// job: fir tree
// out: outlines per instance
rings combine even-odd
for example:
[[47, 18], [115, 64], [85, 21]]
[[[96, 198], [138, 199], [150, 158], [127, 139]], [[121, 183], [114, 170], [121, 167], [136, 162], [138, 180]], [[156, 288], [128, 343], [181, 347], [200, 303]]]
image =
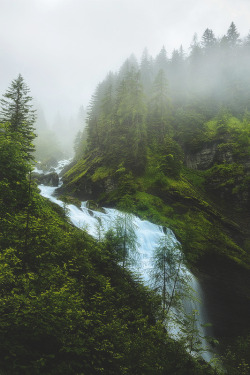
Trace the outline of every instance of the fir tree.
[[234, 22], [232, 22], [227, 32], [226, 37], [230, 47], [235, 47], [240, 41], [239, 37], [240, 35], [237, 30], [236, 26], [235, 26]]
[[205, 49], [209, 49], [215, 46], [216, 42], [216, 39], [212, 30], [207, 28], [203, 34], [201, 44]]
[[181, 274], [181, 269], [183, 262], [183, 258], [182, 254], [180, 250], [180, 245], [171, 243], [171, 240], [169, 234], [165, 234], [159, 241], [154, 251], [153, 258], [153, 266], [152, 277], [153, 283], [157, 291], [161, 294], [162, 300], [162, 304], [163, 320], [169, 312], [171, 307], [177, 307], [180, 296], [180, 289], [184, 290], [184, 285], [186, 285], [186, 281]]
[[34, 123], [36, 118], [35, 113], [36, 111], [32, 109], [33, 107], [31, 103], [32, 97], [28, 95], [30, 91], [23, 78], [20, 74], [17, 79], [13, 80], [9, 88], [3, 96], [3, 99], [0, 100], [1, 106], [0, 116], [3, 123], [8, 123], [8, 130], [12, 136], [18, 138], [22, 135], [22, 149], [26, 154], [26, 159], [32, 159], [32, 153], [34, 150], [34, 146], [32, 142], [36, 136], [34, 133]]

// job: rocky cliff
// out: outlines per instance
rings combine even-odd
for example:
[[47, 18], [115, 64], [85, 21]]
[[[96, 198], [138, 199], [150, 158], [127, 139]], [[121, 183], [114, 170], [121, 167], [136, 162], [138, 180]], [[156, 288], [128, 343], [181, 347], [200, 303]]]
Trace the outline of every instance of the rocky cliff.
[[226, 208], [233, 212], [242, 212], [243, 216], [248, 216], [250, 205], [250, 153], [242, 153], [235, 149], [235, 145], [231, 137], [224, 137], [224, 138], [210, 142], [203, 143], [198, 151], [194, 151], [191, 149], [185, 149], [185, 163], [188, 168], [199, 171], [202, 171], [205, 179], [205, 183], [206, 191], [210, 197], [221, 207]]

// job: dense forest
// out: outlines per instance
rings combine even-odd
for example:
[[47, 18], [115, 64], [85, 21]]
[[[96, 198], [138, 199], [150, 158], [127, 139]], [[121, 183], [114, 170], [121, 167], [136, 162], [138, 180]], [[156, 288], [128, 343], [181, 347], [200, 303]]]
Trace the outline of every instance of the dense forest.
[[75, 148], [76, 154], [70, 169], [64, 173], [62, 191], [82, 199], [91, 199], [102, 205], [118, 207], [137, 214], [141, 217], [173, 229], [181, 243], [190, 266], [202, 282], [206, 296], [207, 306], [214, 328], [215, 335], [223, 345], [250, 331], [249, 321], [250, 305], [249, 294], [250, 238], [249, 227], [250, 187], [249, 153], [250, 119], [248, 110], [250, 101], [249, 62], [250, 58], [249, 37], [241, 38], [233, 22], [223, 38], [216, 38], [212, 30], [206, 29], [200, 41], [195, 37], [190, 47], [190, 53], [186, 55], [181, 47], [168, 57], [165, 48], [153, 59], [145, 49], [139, 64], [133, 55], [125, 61], [117, 73], [110, 72], [103, 82], [99, 83], [90, 103], [86, 125], [81, 137], [76, 137]]
[[[247, 222], [249, 218], [249, 142], [250, 120], [248, 108], [250, 102], [249, 61], [250, 57], [249, 38], [240, 41], [236, 26], [232, 23], [225, 36], [217, 40], [211, 30], [206, 29], [200, 42], [194, 39], [189, 56], [185, 56], [182, 48], [173, 52], [172, 58], [168, 59], [164, 47], [154, 60], [144, 51], [140, 65], [132, 55], [116, 74], [109, 73], [105, 80], [98, 85], [90, 103], [86, 129], [75, 139], [75, 157], [70, 170], [63, 175], [64, 189], [80, 197], [96, 199], [102, 203], [124, 207], [156, 222], [173, 227], [182, 241], [190, 261], [196, 263], [206, 251], [225, 254], [247, 267], [249, 263], [249, 236]], [[240, 229], [244, 230], [244, 243], [229, 236], [240, 237]], [[212, 233], [214, 241], [209, 241]]]
[[[145, 286], [137, 275], [130, 271], [121, 249], [126, 250], [123, 237], [116, 231], [109, 231], [99, 242], [70, 223], [67, 216], [67, 207], [61, 208], [41, 197], [33, 172], [34, 162], [35, 115], [29, 90], [20, 74], [1, 99], [0, 152], [0, 321], [0, 374], [147, 374], [204, 375], [225, 373], [233, 375], [250, 373], [250, 326], [249, 322], [250, 304], [250, 233], [248, 229], [250, 201], [250, 113], [250, 36], [241, 39], [233, 22], [224, 37], [216, 38], [212, 30], [206, 29], [200, 42], [194, 37], [189, 54], [185, 54], [181, 46], [169, 59], [164, 47], [154, 59], [145, 50], [139, 64], [133, 55], [123, 64], [118, 73], [109, 73], [105, 80], [98, 85], [90, 104], [85, 128], [75, 139], [75, 158], [63, 173], [63, 185], [57, 191], [65, 201], [90, 200], [95, 207], [102, 205], [120, 208], [123, 212], [132, 213], [173, 230], [180, 241], [186, 262], [199, 279], [204, 289], [206, 305], [213, 327], [214, 339], [211, 343], [219, 361], [211, 366], [201, 358], [198, 334], [191, 316], [186, 318], [186, 335], [175, 341], [167, 330], [167, 298]], [[166, 256], [163, 251], [168, 244], [161, 243], [156, 252], [155, 263], [157, 271], [159, 261]], [[132, 228], [128, 239], [132, 243]], [[170, 263], [177, 256], [172, 253]]]

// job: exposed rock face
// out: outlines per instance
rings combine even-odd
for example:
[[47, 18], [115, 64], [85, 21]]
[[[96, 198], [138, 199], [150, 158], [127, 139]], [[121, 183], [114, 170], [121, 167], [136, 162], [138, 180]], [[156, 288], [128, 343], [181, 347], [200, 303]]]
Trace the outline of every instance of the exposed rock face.
[[218, 143], [213, 143], [211, 144], [207, 144], [200, 150], [196, 152], [190, 152], [187, 150], [185, 154], [185, 162], [187, 167], [193, 169], [199, 169], [204, 170], [209, 168], [213, 165], [216, 155], [218, 148]]
[[52, 157], [50, 158], [45, 161], [41, 163], [42, 162], [38, 162], [37, 165], [38, 168], [43, 170], [44, 172], [48, 172], [52, 169], [57, 166], [58, 162], [58, 160], [56, 158]]
[[58, 187], [59, 181], [59, 177], [57, 173], [56, 172], [53, 172], [46, 174], [32, 173], [32, 178], [36, 180], [38, 184], [43, 184], [49, 186]]
[[109, 177], [110, 178], [107, 178], [104, 182], [105, 192], [108, 193], [112, 192], [113, 191], [117, 188], [117, 184], [115, 183], [114, 179], [113, 179]]
[[218, 141], [211, 142], [205, 143], [203, 147], [199, 150], [195, 152], [186, 150], [185, 155], [185, 163], [188, 168], [201, 170], [205, 170], [210, 168], [216, 163], [220, 164], [223, 163], [233, 163], [234, 159], [232, 151], [229, 145], [225, 144], [225, 145]]
[[[212, 195], [212, 199], [219, 205], [230, 206], [235, 210], [248, 211], [250, 206], [250, 160], [249, 155], [237, 155], [237, 153], [233, 151], [233, 144], [230, 139], [225, 138], [211, 142], [204, 143], [202, 147], [195, 151], [191, 150], [185, 150], [185, 163], [188, 168], [198, 170], [209, 170], [209, 172], [206, 176], [206, 182], [205, 184], [207, 193]], [[213, 166], [214, 168], [210, 170]]]

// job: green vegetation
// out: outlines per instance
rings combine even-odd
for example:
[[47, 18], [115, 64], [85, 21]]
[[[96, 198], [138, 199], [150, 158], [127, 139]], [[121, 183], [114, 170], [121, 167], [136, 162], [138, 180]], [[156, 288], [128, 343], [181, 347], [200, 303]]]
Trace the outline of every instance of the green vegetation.
[[[99, 84], [91, 102], [87, 124], [87, 146], [79, 159], [75, 158], [75, 165], [64, 176], [64, 189], [70, 193], [85, 199], [95, 199], [101, 204], [121, 206], [125, 204], [130, 211], [160, 224], [170, 226], [175, 232], [182, 243], [188, 259], [194, 266], [207, 253], [220, 253], [249, 268], [249, 253], [243, 244], [250, 234], [245, 224], [250, 206], [249, 189], [250, 121], [247, 107], [241, 104], [249, 101], [249, 84], [236, 77], [237, 65], [234, 54], [239, 53], [244, 62], [248, 52], [248, 39], [240, 44], [236, 26], [232, 23], [223, 40], [216, 39], [211, 29], [206, 29], [200, 43], [196, 42], [192, 45], [189, 59], [185, 58], [182, 50], [176, 51], [169, 60], [164, 47], [154, 61], [144, 50], [140, 66], [133, 58], [126, 60], [118, 74], [110, 73], [103, 82]], [[219, 75], [212, 76], [208, 93], [206, 80], [208, 63], [211, 71], [216, 72], [218, 68], [218, 58], [221, 59], [220, 69], [225, 73], [230, 71], [233, 75], [218, 84]], [[241, 234], [240, 227], [232, 219], [234, 214], [246, 232]], [[232, 91], [232, 96], [226, 94], [228, 86]], [[231, 100], [237, 96], [237, 104]], [[235, 237], [230, 232], [239, 232]], [[177, 78], [177, 74], [182, 78], [182, 82]], [[229, 64], [229, 56], [233, 57]], [[243, 240], [235, 240], [241, 236]]]
[[[94, 200], [100, 205], [123, 207], [141, 217], [171, 228], [181, 243], [186, 259], [193, 270], [205, 274], [204, 278], [214, 277], [213, 271], [219, 262], [225, 269], [216, 271], [222, 274], [221, 301], [227, 292], [226, 285], [230, 278], [231, 267], [246, 278], [246, 284], [250, 281], [249, 220], [250, 198], [250, 126], [249, 105], [250, 101], [249, 36], [241, 40], [233, 22], [224, 37], [216, 38], [210, 29], [205, 30], [200, 42], [195, 38], [188, 57], [184, 55], [182, 48], [174, 51], [169, 59], [163, 47], [154, 60], [145, 50], [139, 65], [133, 57], [126, 60], [118, 73], [110, 73], [98, 86], [90, 104], [87, 122], [87, 140], [85, 149], [77, 150], [74, 166], [65, 174], [63, 191], [81, 198]], [[233, 305], [234, 293], [242, 305], [249, 306], [249, 290], [242, 282], [242, 286], [232, 285], [231, 297]], [[246, 332], [250, 330], [249, 320], [244, 318]], [[228, 325], [224, 330], [225, 335], [232, 328]], [[239, 70], [239, 64], [243, 67], [244, 75]], [[230, 315], [231, 304], [226, 313]]]
[[[164, 47], [154, 61], [145, 51], [140, 65], [132, 58], [128, 59], [117, 74], [110, 73], [98, 86], [90, 104], [86, 130], [81, 133], [75, 143], [75, 158], [70, 169], [64, 174], [64, 209], [60, 209], [40, 197], [35, 183], [31, 181], [34, 113], [30, 104], [31, 98], [21, 76], [14, 81], [2, 100], [0, 135], [0, 276], [0, 372], [4, 374], [144, 374], [207, 375], [219, 372], [202, 361], [189, 355], [200, 350], [195, 324], [196, 312], [183, 320], [186, 327], [183, 342], [177, 342], [170, 338], [165, 325], [161, 324], [162, 308], [161, 298], [146, 287], [125, 268], [135, 247], [133, 228], [127, 217], [116, 224], [114, 230], [103, 236], [101, 225], [97, 228], [99, 242], [72, 226], [67, 220], [67, 204], [72, 201], [71, 197], [92, 199], [91, 204], [115, 206], [172, 229], [180, 241], [188, 263], [205, 277], [213, 277], [216, 261], [221, 260], [222, 281], [230, 280], [232, 270], [237, 270], [249, 281], [250, 255], [250, 234], [248, 225], [250, 202], [250, 117], [248, 111], [250, 100], [250, 74], [237, 75], [238, 55], [249, 74], [249, 36], [241, 43], [234, 23], [222, 39], [216, 39], [211, 29], [206, 30], [200, 43], [195, 39], [189, 56], [185, 57], [182, 48], [174, 51], [172, 58], [168, 59]], [[222, 360], [229, 375], [249, 374], [249, 336], [221, 346]], [[230, 284], [232, 299], [249, 305], [249, 291], [247, 280], [244, 286]], [[166, 301], [166, 280], [170, 277], [160, 260], [168, 255], [158, 251], [158, 271], [165, 270], [165, 281], [161, 281], [164, 311], [168, 309], [171, 298]], [[178, 277], [178, 267], [173, 266], [173, 278]], [[249, 331], [249, 319], [245, 319], [245, 332]]]
[[153, 264], [152, 279], [155, 289], [161, 294], [162, 300], [162, 309], [163, 321], [170, 314], [170, 309], [174, 307], [177, 311], [179, 306], [178, 305], [179, 300], [186, 293], [186, 286], [188, 283], [188, 279], [187, 275], [181, 277], [181, 268], [184, 263], [183, 255], [179, 244], [171, 244], [170, 238], [169, 234], [165, 234], [158, 242], [153, 254]]
[[34, 130], [35, 114], [35, 110], [32, 109], [32, 105], [31, 103], [32, 99], [29, 95], [29, 89], [24, 81], [23, 77], [19, 74], [18, 78], [12, 81], [9, 88], [3, 96], [0, 102], [1, 104], [0, 121], [5, 124], [5, 132], [11, 132], [12, 138], [17, 137], [21, 137], [22, 141], [22, 149], [26, 154], [26, 158], [28, 159], [32, 158], [32, 151], [34, 151], [34, 146], [32, 143], [35, 137]]
[[111, 245], [114, 247], [117, 261], [121, 264], [123, 268], [133, 265], [135, 265], [137, 258], [137, 240], [135, 230], [135, 225], [132, 218], [131, 214], [124, 212], [123, 214], [119, 215], [116, 219], [114, 223], [114, 228], [109, 230], [105, 237]]
[[[184, 346], [169, 337], [164, 326], [157, 319], [161, 306], [159, 297], [147, 288], [126, 269], [119, 266], [119, 260], [114, 256], [116, 249], [108, 237], [96, 242], [84, 231], [75, 228], [67, 221], [67, 209], [62, 209], [41, 197], [35, 184], [30, 177], [32, 162], [24, 150], [22, 135], [7, 131], [5, 124], [0, 127], [0, 250], [0, 372], [7, 375], [32, 374], [124, 374], [179, 374], [212, 375], [214, 372], [208, 364], [194, 359], [186, 351]], [[131, 233], [128, 220], [125, 226], [121, 224], [124, 238], [124, 228], [130, 235], [125, 237], [131, 248]]]

